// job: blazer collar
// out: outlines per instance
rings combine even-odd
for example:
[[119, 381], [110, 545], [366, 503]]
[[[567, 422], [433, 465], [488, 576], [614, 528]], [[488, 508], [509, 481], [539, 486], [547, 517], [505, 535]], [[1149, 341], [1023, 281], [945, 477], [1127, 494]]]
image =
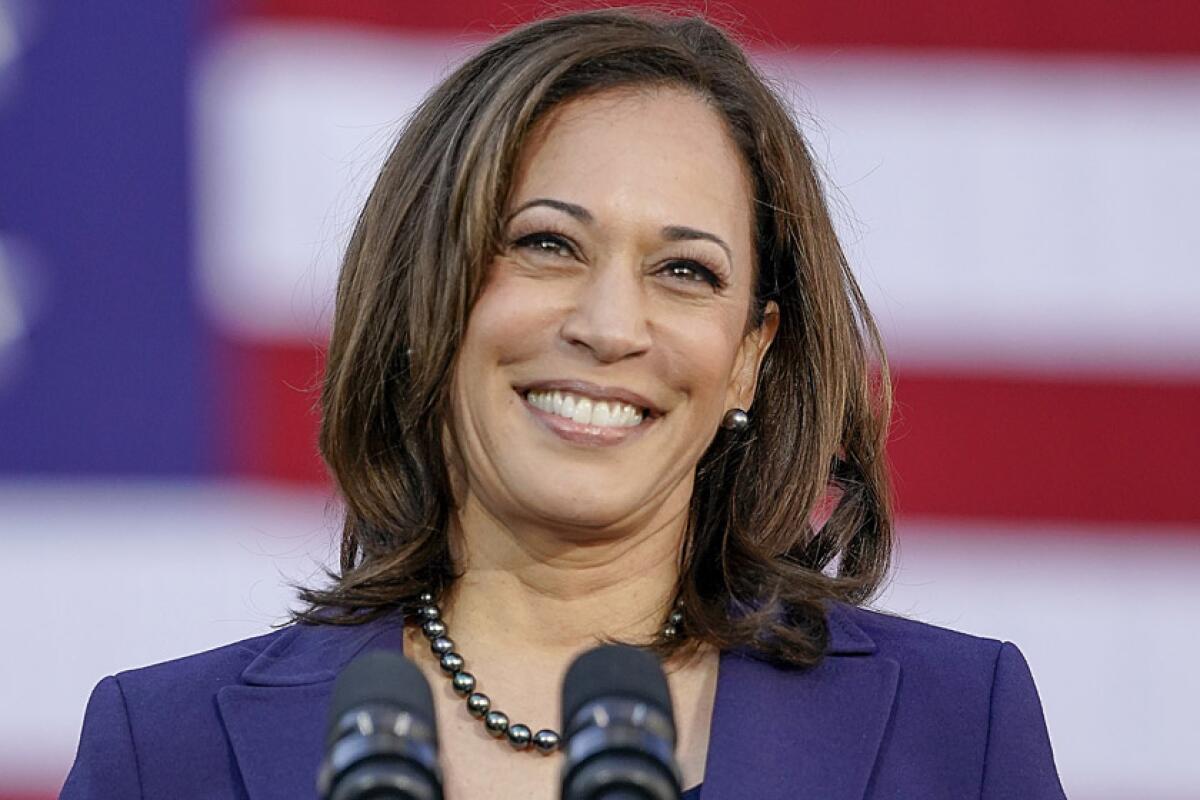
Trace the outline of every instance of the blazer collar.
[[701, 800], [751, 797], [755, 800], [789, 800], [803, 795], [827, 800], [862, 800], [867, 790], [884, 733], [890, 718], [900, 670], [897, 661], [875, 654], [875, 644], [855, 621], [853, 609], [835, 604], [828, 613], [830, 640], [825, 660], [810, 669], [782, 669], [733, 650], [722, 654]]
[[[862, 800], [891, 711], [900, 669], [894, 660], [875, 655], [876, 645], [855, 621], [853, 609], [838, 605], [830, 607], [828, 657], [812, 669], [781, 669], [734, 650], [721, 656], [702, 799], [788, 800], [803, 795], [836, 800]], [[283, 631], [243, 669], [241, 684], [228, 685], [217, 692], [217, 702], [250, 800], [290, 800], [315, 797], [316, 774], [324, 749], [325, 709], [329, 706], [333, 677], [358, 654], [373, 649], [403, 649], [403, 617], [397, 614], [359, 627], [295, 625]]]
[[403, 649], [403, 617], [398, 614], [355, 627], [295, 625], [279, 633], [248, 665], [241, 674], [242, 683], [225, 686], [217, 692], [217, 703], [248, 797], [252, 800], [293, 800], [316, 797], [316, 777], [324, 751], [326, 710], [330, 705], [333, 677], [358, 654], [373, 649]]
[[[242, 671], [241, 680], [250, 686], [300, 686], [330, 681], [358, 654], [373, 649], [393, 649], [402, 652], [404, 619], [400, 613], [395, 613], [361, 626], [294, 625], [283, 630]], [[853, 610], [841, 605], [831, 605], [828, 616], [830, 638], [827, 650], [828, 656], [865, 654], [875, 652], [875, 643], [853, 620]]]
[[856, 609], [842, 604], [834, 603], [829, 606], [827, 616], [830, 637], [826, 652], [828, 656], [867, 655], [875, 652], [876, 646], [874, 642], [855, 621]]
[[249, 663], [240, 676], [245, 684], [258, 686], [300, 686], [330, 681], [357, 655], [371, 649], [402, 649], [404, 619], [400, 613], [394, 613], [375, 621], [356, 626], [312, 625], [297, 624], [285, 629]]

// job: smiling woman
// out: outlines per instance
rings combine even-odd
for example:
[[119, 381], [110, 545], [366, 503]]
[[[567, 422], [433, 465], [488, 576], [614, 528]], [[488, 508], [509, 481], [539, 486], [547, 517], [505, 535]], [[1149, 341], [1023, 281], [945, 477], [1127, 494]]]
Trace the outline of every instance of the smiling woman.
[[672, 87], [630, 90], [614, 89], [564, 103], [533, 126], [517, 163], [502, 248], [492, 260], [458, 352], [452, 396], [456, 451], [465, 478], [459, 518], [489, 517], [490, 524], [462, 524], [463, 544], [469, 556], [476, 531], [490, 536], [494, 522], [522, 517], [555, 538], [579, 526], [578, 536], [621, 538], [636, 530], [654, 530], [655, 560], [676, 564], [693, 490], [695, 466], [712, 441], [726, 409], [751, 407], [756, 374], [779, 319], [773, 300], [761, 324], [750, 325], [755, 273], [751, 195], [741, 157], [722, 120], [701, 96]]
[[[890, 390], [877, 333], [833, 232], [813, 161], [788, 112], [726, 35], [700, 18], [600, 11], [552, 19], [512, 32], [463, 65], [424, 101], [397, 142], [365, 207], [344, 262], [325, 386], [322, 449], [348, 504], [341, 576], [330, 590], [305, 594], [320, 619], [354, 623], [404, 604], [429, 587], [462, 603], [473, 574], [466, 556], [481, 514], [493, 540], [511, 514], [532, 526], [513, 539], [611, 538], [653, 529], [675, 576], [653, 594], [663, 610], [678, 596], [687, 610], [689, 638], [656, 642], [663, 654], [704, 641], [719, 649], [745, 645], [788, 664], [814, 664], [826, 648], [826, 601], [862, 602], [876, 588], [888, 564], [891, 526], [883, 451]], [[595, 425], [614, 398], [641, 411], [639, 426]], [[720, 422], [734, 408], [753, 412], [748, 430], [722, 431]], [[832, 496], [839, 501], [819, 529], [809, 522]]]
[[[725, 33], [704, 20], [624, 10], [561, 16], [516, 29], [473, 56], [427, 97], [400, 135], [361, 214], [343, 263], [322, 402], [321, 448], [346, 505], [340, 564], [325, 587], [305, 589], [297, 623], [266, 638], [106, 680], [93, 696], [78, 760], [63, 797], [154, 796], [239, 796], [268, 785], [279, 796], [310, 795], [331, 676], [365, 647], [404, 649], [443, 690], [435, 698], [448, 798], [547, 798], [557, 796], [557, 733], [515, 722], [493, 705], [546, 726], [561, 715], [555, 686], [576, 654], [600, 641], [621, 639], [656, 651], [667, 670], [679, 730], [677, 754], [684, 784], [707, 798], [1062, 797], [1035, 689], [1016, 648], [872, 613], [860, 608], [882, 581], [892, 544], [884, 445], [889, 409], [887, 368], [873, 323], [835, 236], [813, 161], [789, 113]], [[163, 769], [184, 749], [213, 776], [200, 788]]]

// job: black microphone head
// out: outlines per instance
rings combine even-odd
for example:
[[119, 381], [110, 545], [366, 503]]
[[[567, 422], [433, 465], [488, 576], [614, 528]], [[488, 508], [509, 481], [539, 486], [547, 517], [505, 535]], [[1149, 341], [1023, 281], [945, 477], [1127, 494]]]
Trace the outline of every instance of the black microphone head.
[[564, 755], [560, 796], [565, 800], [598, 800], [602, 798], [636, 798], [640, 800], [677, 800], [680, 796], [680, 777], [674, 754], [676, 735], [668, 684], [657, 658], [645, 650], [621, 645], [606, 645], [587, 652], [577, 658], [569, 668], [563, 683], [562, 728]]
[[435, 720], [433, 697], [428, 683], [417, 666], [399, 653], [383, 650], [374, 650], [360, 656], [343, 669], [336, 679], [331, 700], [329, 738], [335, 738], [339, 735], [338, 724], [347, 711], [366, 705], [386, 706], [406, 711], [432, 728]]
[[588, 651], [576, 658], [569, 668], [564, 679], [562, 702], [563, 726], [564, 730], [586, 704], [605, 698], [620, 698], [644, 702], [661, 712], [670, 723], [674, 736], [674, 722], [669, 690], [664, 674], [657, 658], [645, 650], [625, 645], [605, 645]]
[[433, 699], [429, 686], [418, 667], [398, 653], [379, 650], [360, 655], [342, 670], [335, 681], [330, 704], [330, 720], [325, 754], [318, 777], [318, 795], [323, 800], [362, 800], [388, 798], [403, 800], [440, 800], [443, 796]]

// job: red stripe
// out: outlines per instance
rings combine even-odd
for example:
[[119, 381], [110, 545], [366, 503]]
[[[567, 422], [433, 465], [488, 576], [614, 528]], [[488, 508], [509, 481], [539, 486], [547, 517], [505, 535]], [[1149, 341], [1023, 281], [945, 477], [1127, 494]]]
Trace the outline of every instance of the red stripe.
[[322, 348], [292, 344], [252, 344], [224, 339], [217, 345], [220, 365], [222, 438], [221, 466], [235, 475], [304, 484], [323, 484], [328, 480], [317, 449], [319, 386], [324, 356]]
[[[863, 47], [993, 50], [1049, 53], [1200, 54], [1200, 3], [1192, 0], [983, 0], [967, 3], [948, 0], [736, 0], [722, 3], [677, 2], [664, 4], [686, 8], [708, 8], [708, 14], [737, 28], [746, 38], [772, 46]], [[526, 0], [456, 0], [452, 2], [397, 2], [393, 0], [247, 0], [243, 13], [286, 19], [325, 20], [455, 34], [470, 32], [488, 34], [545, 13], [551, 4]], [[596, 3], [571, 0], [552, 4], [556, 9], [595, 7]]]
[[[1200, 524], [1200, 491], [1196, 491], [1200, 460], [1200, 379], [1174, 382], [1071, 377], [1059, 379], [1015, 375], [985, 376], [900, 370], [896, 382], [897, 408], [890, 453], [897, 486], [898, 509], [902, 514], [979, 519]], [[325, 473], [316, 454], [316, 406], [321, 354], [312, 346], [276, 345], [229, 345], [227, 363], [230, 431], [228, 461], [234, 474], [304, 483], [323, 483]]]
[[1200, 382], [1161, 382], [1075, 377], [1059, 379], [1013, 375], [988, 377], [901, 371], [896, 381], [897, 411], [890, 448], [897, 483], [898, 509], [903, 513], [989, 518], [1178, 523], [1200, 523], [1200, 491], [1196, 491], [1200, 455]]

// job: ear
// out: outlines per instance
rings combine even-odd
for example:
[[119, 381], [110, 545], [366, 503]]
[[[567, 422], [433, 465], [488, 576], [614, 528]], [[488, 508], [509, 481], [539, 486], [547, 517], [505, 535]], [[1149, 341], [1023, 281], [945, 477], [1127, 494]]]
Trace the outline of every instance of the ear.
[[778, 306], [773, 300], [766, 304], [761, 324], [744, 335], [737, 352], [726, 397], [726, 409], [739, 408], [749, 411], [752, 405], [760, 369], [764, 358], [776, 334], [780, 320]]

